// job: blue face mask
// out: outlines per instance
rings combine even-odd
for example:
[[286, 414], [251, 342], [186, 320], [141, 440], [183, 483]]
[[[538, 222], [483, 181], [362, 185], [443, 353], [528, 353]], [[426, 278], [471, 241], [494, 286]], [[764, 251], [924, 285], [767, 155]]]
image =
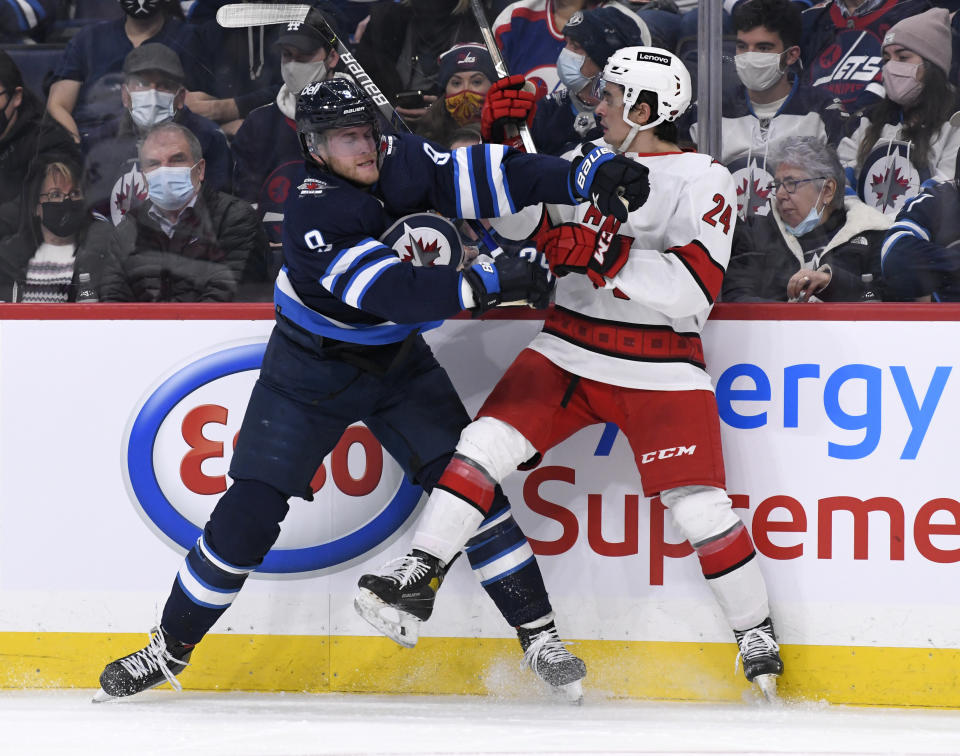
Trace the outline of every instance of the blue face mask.
[[823, 208], [817, 209], [820, 203], [820, 199], [823, 191], [823, 186], [819, 192], [817, 199], [806, 216], [800, 223], [795, 226], [790, 226], [784, 222], [785, 229], [792, 235], [796, 237], [802, 236], [814, 229], [821, 221]]
[[557, 60], [557, 69], [560, 80], [567, 88], [571, 95], [576, 95], [592, 81], [581, 73], [581, 67], [585, 61], [585, 55], [576, 53], [565, 47], [560, 53]]
[[196, 190], [191, 179], [191, 173], [196, 164], [190, 167], [182, 166], [161, 167], [156, 168], [145, 174], [148, 185], [148, 196], [153, 203], [162, 209], [169, 211], [178, 210], [186, 205], [194, 195]]

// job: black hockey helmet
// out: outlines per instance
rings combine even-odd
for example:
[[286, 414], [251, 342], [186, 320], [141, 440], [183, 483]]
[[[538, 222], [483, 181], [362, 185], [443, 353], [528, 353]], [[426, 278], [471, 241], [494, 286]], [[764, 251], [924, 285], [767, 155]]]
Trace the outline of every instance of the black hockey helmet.
[[298, 95], [295, 114], [296, 126], [303, 153], [307, 160], [311, 158], [312, 137], [327, 130], [372, 124], [375, 132], [375, 140], [379, 140], [376, 112], [372, 103], [365, 93], [351, 78], [335, 78], [329, 80], [314, 82], [306, 86]]

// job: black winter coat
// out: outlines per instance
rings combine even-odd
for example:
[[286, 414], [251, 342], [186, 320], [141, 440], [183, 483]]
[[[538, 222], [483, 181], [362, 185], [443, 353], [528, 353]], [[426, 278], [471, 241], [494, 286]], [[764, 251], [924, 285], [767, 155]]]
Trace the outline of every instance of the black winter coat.
[[[726, 302], [787, 302], [787, 284], [791, 276], [803, 267], [804, 258], [799, 242], [786, 231], [774, 206], [767, 216], [757, 216], [749, 222], [737, 224], [730, 261], [724, 278], [721, 299]], [[893, 221], [855, 198], [847, 197], [845, 201], [845, 216], [820, 253], [817, 269], [829, 265], [832, 272], [831, 282], [815, 296], [821, 300], [835, 302], [863, 300], [870, 290], [869, 298], [884, 299], [885, 288], [881, 276], [881, 250], [886, 230]], [[873, 276], [872, 284], [865, 283], [861, 278], [865, 273]]]
[[[149, 211], [154, 206], [149, 201], [131, 210], [114, 230], [110, 240], [101, 289], [102, 301], [165, 302], [224, 302], [239, 299], [265, 299], [263, 289], [270, 288], [266, 278], [267, 242], [255, 211], [247, 202], [223, 193], [204, 189], [196, 204], [181, 216], [170, 238]], [[257, 289], [255, 297], [246, 291], [248, 284]]]

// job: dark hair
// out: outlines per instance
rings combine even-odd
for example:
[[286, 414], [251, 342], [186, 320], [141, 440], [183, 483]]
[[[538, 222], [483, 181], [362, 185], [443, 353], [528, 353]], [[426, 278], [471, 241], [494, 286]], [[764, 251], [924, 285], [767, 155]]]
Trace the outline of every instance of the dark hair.
[[802, 24], [801, 10], [790, 0], [748, 0], [737, 5], [732, 14], [732, 23], [736, 32], [749, 31], [760, 26], [778, 35], [783, 43], [785, 49], [800, 45]]
[[15, 88], [24, 86], [21, 71], [11, 57], [4, 51], [0, 50], [0, 84], [4, 89], [12, 92]]
[[446, 108], [444, 98], [442, 94], [426, 111], [424, 115], [416, 124], [414, 128], [415, 133], [425, 138], [443, 145], [448, 144], [451, 134], [458, 129], [459, 125]]
[[[674, 122], [663, 121], [653, 128], [653, 135], [658, 139], [672, 144], [676, 144], [679, 137], [677, 124]], [[657, 96], [654, 92], [647, 90], [642, 90], [639, 95], [636, 102], [634, 108], [645, 102], [650, 108], [651, 112], [650, 121], [656, 120], [658, 116], [658, 100]]]
[[903, 107], [886, 97], [867, 111], [869, 125], [857, 153], [857, 171], [863, 170], [867, 156], [879, 139], [885, 124], [898, 122], [902, 113], [903, 139], [913, 142], [909, 160], [916, 168], [925, 168], [928, 164], [931, 141], [955, 111], [955, 91], [948, 81], [947, 74], [938, 66], [923, 58], [923, 91], [917, 102], [908, 109]]

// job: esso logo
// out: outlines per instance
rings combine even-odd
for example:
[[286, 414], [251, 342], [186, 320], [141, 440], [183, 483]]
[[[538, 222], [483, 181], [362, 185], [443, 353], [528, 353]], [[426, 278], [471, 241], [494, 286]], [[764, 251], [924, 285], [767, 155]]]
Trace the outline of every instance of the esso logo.
[[[180, 369], [157, 386], [134, 412], [124, 444], [126, 477], [132, 501], [149, 526], [164, 539], [187, 551], [192, 548], [218, 499], [227, 488], [230, 458], [251, 390], [257, 378], [266, 345], [261, 343], [226, 348], [201, 358]], [[349, 427], [334, 450], [325, 458], [310, 484], [315, 493], [312, 502], [293, 497], [278, 540], [256, 572], [288, 575], [334, 571], [364, 555], [401, 530], [416, 507], [423, 491], [408, 481], [402, 471], [366, 427], [360, 424]]]

